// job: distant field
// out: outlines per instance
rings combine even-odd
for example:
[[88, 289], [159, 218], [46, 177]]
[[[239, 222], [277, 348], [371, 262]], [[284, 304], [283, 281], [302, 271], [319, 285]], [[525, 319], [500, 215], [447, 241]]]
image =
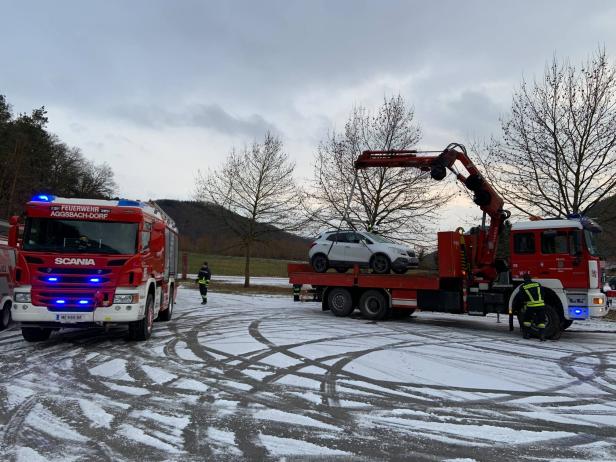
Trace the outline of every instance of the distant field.
[[[218, 275], [228, 275], [232, 276], [239, 275], [243, 275], [244, 269], [244, 257], [239, 257], [212, 255], [208, 255], [188, 252], [188, 263], [189, 273], [197, 273], [203, 261], [207, 261], [213, 274]], [[287, 277], [287, 264], [291, 261], [259, 258], [251, 258], [251, 276], [274, 277]]]

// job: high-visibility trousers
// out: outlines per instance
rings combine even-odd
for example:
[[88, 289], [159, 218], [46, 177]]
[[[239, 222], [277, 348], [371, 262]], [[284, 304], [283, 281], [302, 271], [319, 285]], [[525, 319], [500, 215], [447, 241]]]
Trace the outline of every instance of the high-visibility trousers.
[[204, 301], [207, 301], [207, 296], [208, 290], [209, 280], [205, 280], [205, 282], [199, 282], [199, 288], [201, 296]]

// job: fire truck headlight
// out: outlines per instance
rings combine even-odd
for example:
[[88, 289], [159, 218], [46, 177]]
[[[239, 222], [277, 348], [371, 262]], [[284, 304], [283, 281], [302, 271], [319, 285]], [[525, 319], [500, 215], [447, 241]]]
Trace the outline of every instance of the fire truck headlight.
[[594, 297], [592, 300], [593, 304], [598, 305], [603, 305], [604, 303], [604, 298], [602, 297]]
[[13, 295], [15, 296], [15, 301], [21, 303], [30, 303], [31, 301], [31, 294], [28, 292], [17, 292]]
[[112, 303], [125, 304], [134, 303], [138, 303], [139, 299], [139, 295], [137, 294], [116, 294], [114, 297], [114, 302]]

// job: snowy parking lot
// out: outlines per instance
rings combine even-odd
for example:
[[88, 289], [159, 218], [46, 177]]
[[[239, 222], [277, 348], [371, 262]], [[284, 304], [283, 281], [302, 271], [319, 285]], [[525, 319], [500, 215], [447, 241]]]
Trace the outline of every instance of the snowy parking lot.
[[558, 342], [524, 341], [517, 332], [508, 332], [506, 319], [498, 325], [495, 318], [474, 318], [423, 313], [403, 321], [369, 322], [360, 318], [335, 318], [316, 304], [293, 303], [292, 298], [211, 293], [209, 306], [202, 308], [195, 290], [180, 288], [173, 321], [156, 324], [152, 339], [142, 343], [129, 342], [124, 329], [88, 331], [72, 330], [54, 334], [48, 342], [28, 345], [16, 328], [0, 333], [0, 451], [3, 460], [268, 460], [288, 459], [337, 460], [616, 460], [616, 324], [602, 321], [574, 324]]

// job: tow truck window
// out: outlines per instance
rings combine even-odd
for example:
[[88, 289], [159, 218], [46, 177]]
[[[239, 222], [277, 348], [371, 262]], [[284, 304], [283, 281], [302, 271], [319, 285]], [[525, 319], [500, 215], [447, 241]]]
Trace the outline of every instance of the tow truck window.
[[531, 254], [535, 253], [535, 238], [533, 233], [519, 233], [514, 235], [514, 252], [517, 254]]
[[27, 218], [25, 227], [23, 243], [23, 249], [31, 251], [66, 252], [112, 254], [136, 254], [138, 225], [134, 223], [104, 222], [95, 221], [63, 220], [43, 218]]
[[569, 237], [567, 232], [543, 231], [541, 239], [541, 248], [543, 254], [569, 254]]

